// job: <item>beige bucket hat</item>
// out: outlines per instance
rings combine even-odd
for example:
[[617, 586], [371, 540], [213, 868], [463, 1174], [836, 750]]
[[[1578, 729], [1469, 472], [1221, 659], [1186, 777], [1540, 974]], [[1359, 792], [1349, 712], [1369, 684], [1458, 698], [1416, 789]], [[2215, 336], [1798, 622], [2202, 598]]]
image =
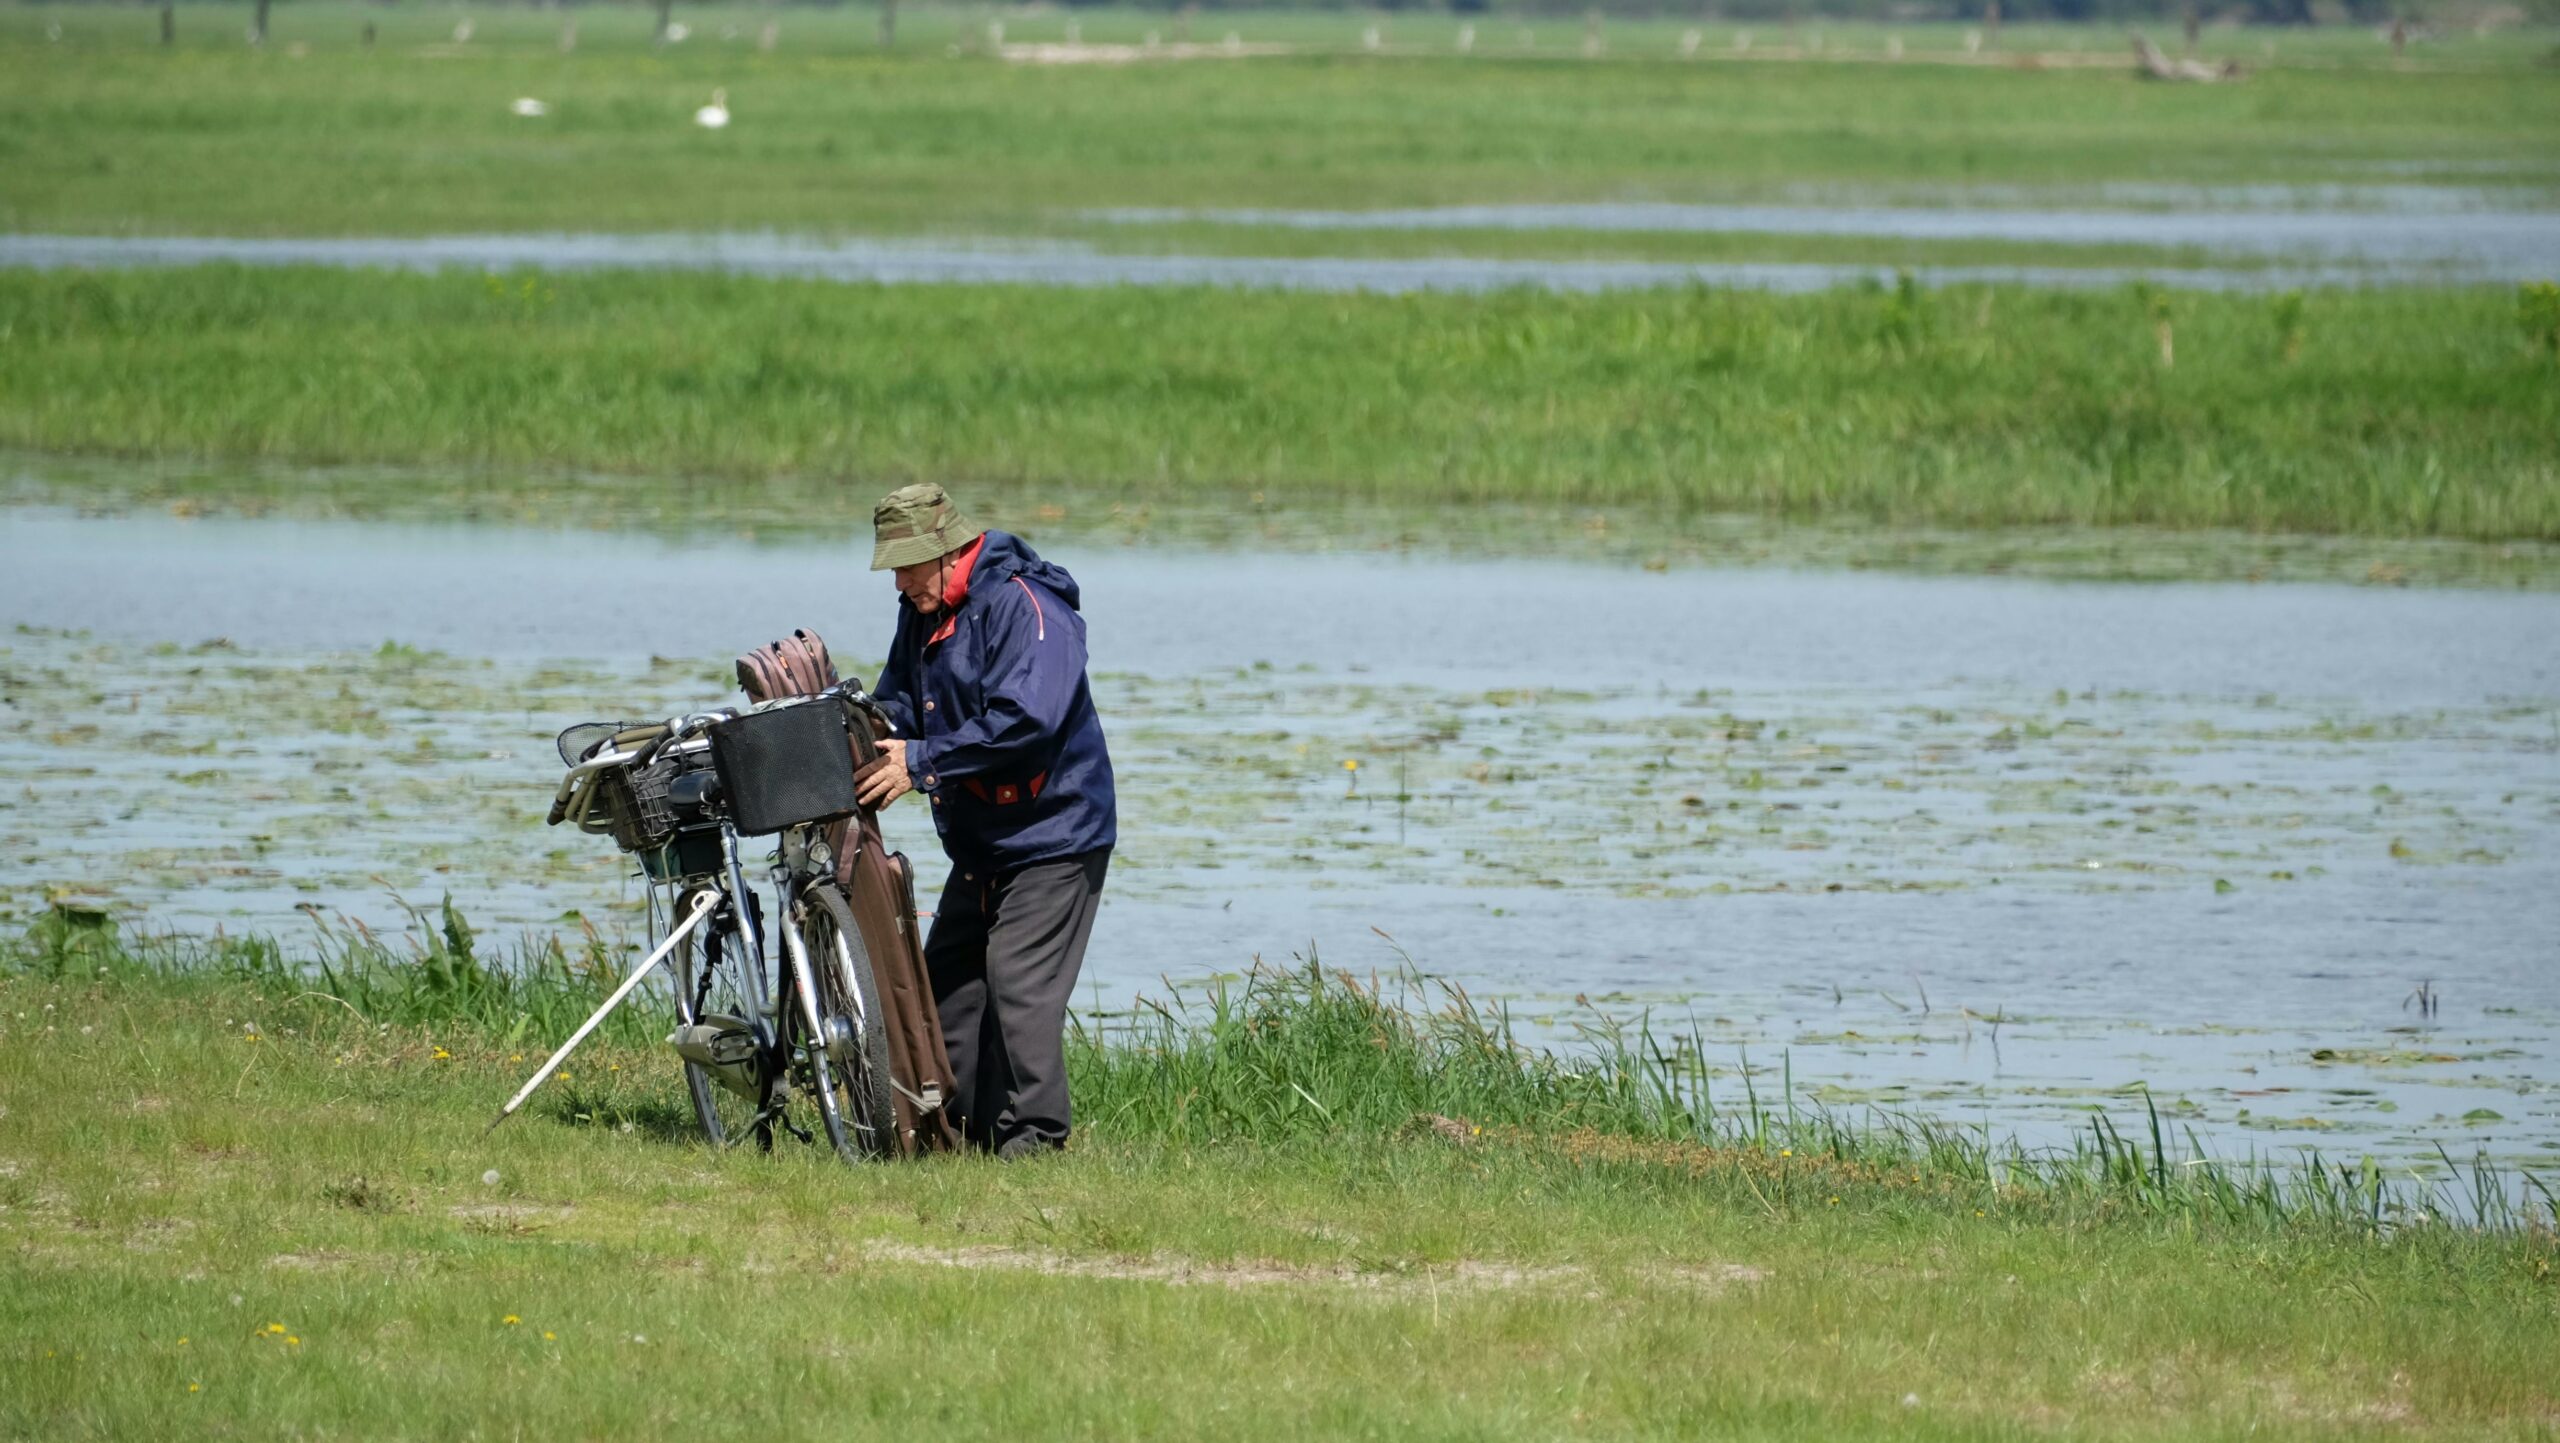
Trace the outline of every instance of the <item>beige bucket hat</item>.
[[961, 512], [939, 484], [927, 482], [902, 487], [883, 498], [874, 510], [875, 548], [870, 569], [877, 571], [928, 562], [963, 548], [983, 534], [983, 529]]

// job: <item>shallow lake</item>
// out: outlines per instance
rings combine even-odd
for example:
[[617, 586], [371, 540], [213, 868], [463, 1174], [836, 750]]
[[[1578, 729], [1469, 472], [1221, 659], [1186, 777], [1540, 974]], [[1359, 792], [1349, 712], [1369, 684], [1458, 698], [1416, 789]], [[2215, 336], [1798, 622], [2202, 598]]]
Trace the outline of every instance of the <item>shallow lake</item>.
[[[1896, 277], [1896, 266], [1807, 262], [1655, 262], [1558, 259], [1289, 257], [1116, 254], [1069, 242], [830, 240], [766, 234], [636, 235], [468, 235], [386, 238], [122, 237], [0, 234], [0, 266], [43, 268], [144, 268], [226, 263], [262, 266], [302, 265], [410, 270], [695, 270], [889, 285], [956, 284], [1211, 286], [1341, 293], [1481, 292], [1525, 287], [1564, 292], [1595, 292], [1703, 285], [1798, 294]], [[2476, 239], [2442, 254], [2298, 248], [2278, 263], [2246, 267], [2166, 266], [1921, 265], [1901, 268], [1926, 285], [2002, 283], [2069, 288], [2111, 288], [2139, 280], [2216, 291], [2276, 291], [2313, 287], [2544, 279], [2554, 272], [2558, 220], [2493, 216]], [[2500, 238], [2517, 224], [2528, 228], [2522, 236]]]
[[2357, 209], [2252, 206], [2156, 210], [1988, 206], [1888, 207], [1865, 205], [1716, 205], [1647, 203], [1467, 205], [1370, 211], [1125, 209], [1093, 212], [1094, 219], [1132, 225], [1196, 222], [1312, 230], [1566, 230], [1620, 233], [1728, 233], [2198, 248], [2222, 256], [2417, 269], [2439, 265], [2466, 279], [2529, 280], [2560, 274], [2560, 211], [2478, 209], [2452, 204], [2426, 207], [2404, 203]]
[[[2548, 1169], [2560, 1151], [2560, 595], [2294, 585], [2119, 585], [1386, 554], [1299, 555], [1101, 544], [1054, 546], [1086, 586], [1098, 690], [1123, 778], [1123, 842], [1080, 999], [1098, 1010], [1299, 953], [1364, 973], [1414, 962], [1507, 1002], [1542, 1040], [1603, 1014], [1694, 1037], [1767, 1098], [1924, 1111], [2048, 1143], [2149, 1093], [2220, 1154], [2371, 1153], [2419, 1167], [2441, 1143]], [[493, 931], [563, 927], [570, 912], [629, 934], [636, 895], [604, 841], [545, 831], [553, 730], [589, 716], [658, 714], [724, 698], [728, 655], [798, 624], [818, 627], [857, 670], [887, 640], [889, 590], [845, 535], [780, 545], [522, 529], [82, 515], [28, 507], [0, 514], [0, 817], [0, 901], [22, 917], [64, 888], [155, 928], [299, 931], [298, 903], [389, 927], [444, 893]], [[938, 877], [928, 832], [899, 810], [888, 827]], [[2432, 1018], [2409, 1002], [2422, 982], [2443, 1000]]]

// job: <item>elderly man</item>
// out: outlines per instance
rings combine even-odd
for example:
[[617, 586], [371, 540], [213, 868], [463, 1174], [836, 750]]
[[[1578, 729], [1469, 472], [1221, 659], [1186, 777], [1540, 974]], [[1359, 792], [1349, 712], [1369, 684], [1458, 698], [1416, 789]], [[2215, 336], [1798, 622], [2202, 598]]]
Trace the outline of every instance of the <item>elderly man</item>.
[[1065, 1013], [1098, 906], [1117, 825], [1113, 773], [1087, 679], [1085, 630], [1075, 580], [1014, 536], [971, 524], [938, 485], [919, 484], [890, 493], [876, 509], [873, 570], [893, 570], [900, 599], [896, 632], [875, 693], [901, 733], [861, 784], [861, 801], [879, 808], [912, 789], [924, 793], [951, 867], [925, 953], [957, 1085], [954, 1108], [971, 1143], [1009, 1158], [1056, 1148], [1069, 1136], [1070, 1110], [1063, 1044]]

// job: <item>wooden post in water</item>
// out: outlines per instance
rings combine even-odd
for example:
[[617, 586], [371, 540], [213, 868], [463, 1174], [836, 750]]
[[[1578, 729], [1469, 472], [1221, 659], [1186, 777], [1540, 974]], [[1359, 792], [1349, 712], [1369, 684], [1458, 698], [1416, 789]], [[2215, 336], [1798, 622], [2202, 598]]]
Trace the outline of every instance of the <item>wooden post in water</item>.
[[175, 34], [174, 11], [174, 0], [162, 0], [159, 13], [159, 26], [160, 44], [165, 47], [174, 46]]
[[2001, 17], [2000, 0], [1987, 0], [1984, 20], [1986, 35], [1986, 47], [1997, 49]]
[[878, 31], [878, 43], [882, 50], [894, 49], [895, 44], [896, 18], [896, 0], [883, 0]]
[[653, 43], [659, 46], [667, 44], [671, 21], [672, 0], [656, 0]]
[[270, 0], [256, 0], [250, 37], [250, 43], [254, 46], [263, 46], [268, 36]]

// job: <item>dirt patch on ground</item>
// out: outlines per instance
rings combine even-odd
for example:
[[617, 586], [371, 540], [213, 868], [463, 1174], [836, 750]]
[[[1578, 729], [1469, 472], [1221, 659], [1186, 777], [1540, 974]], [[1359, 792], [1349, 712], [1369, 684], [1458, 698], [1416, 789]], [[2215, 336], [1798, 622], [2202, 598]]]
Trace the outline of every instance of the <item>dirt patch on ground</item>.
[[[864, 1251], [873, 1262], [1240, 1289], [1275, 1286], [1332, 1287], [1370, 1293], [1409, 1293], [1439, 1290], [1488, 1291], [1582, 1286], [1592, 1280], [1592, 1270], [1577, 1265], [1508, 1263], [1468, 1260], [1398, 1269], [1363, 1268], [1350, 1265], [1304, 1265], [1265, 1261], [1214, 1263], [1157, 1255], [1140, 1258], [1086, 1257], [1000, 1246], [935, 1249], [882, 1240], [869, 1244]], [[1763, 1281], [1764, 1270], [1739, 1263], [1677, 1264], [1638, 1273], [1638, 1277], [1707, 1290]]]
[[275, 1255], [267, 1260], [268, 1267], [290, 1271], [324, 1271], [344, 1266], [354, 1261], [352, 1255], [340, 1252], [314, 1251], [305, 1253], [290, 1253]]
[[483, 1204], [451, 1207], [450, 1215], [472, 1228], [485, 1231], [519, 1234], [540, 1230], [564, 1221], [572, 1215], [573, 1208], [567, 1205], [551, 1206], [532, 1204]]
[[156, 1252], [195, 1229], [193, 1221], [181, 1218], [160, 1218], [137, 1224], [124, 1238], [126, 1250], [138, 1252]]

